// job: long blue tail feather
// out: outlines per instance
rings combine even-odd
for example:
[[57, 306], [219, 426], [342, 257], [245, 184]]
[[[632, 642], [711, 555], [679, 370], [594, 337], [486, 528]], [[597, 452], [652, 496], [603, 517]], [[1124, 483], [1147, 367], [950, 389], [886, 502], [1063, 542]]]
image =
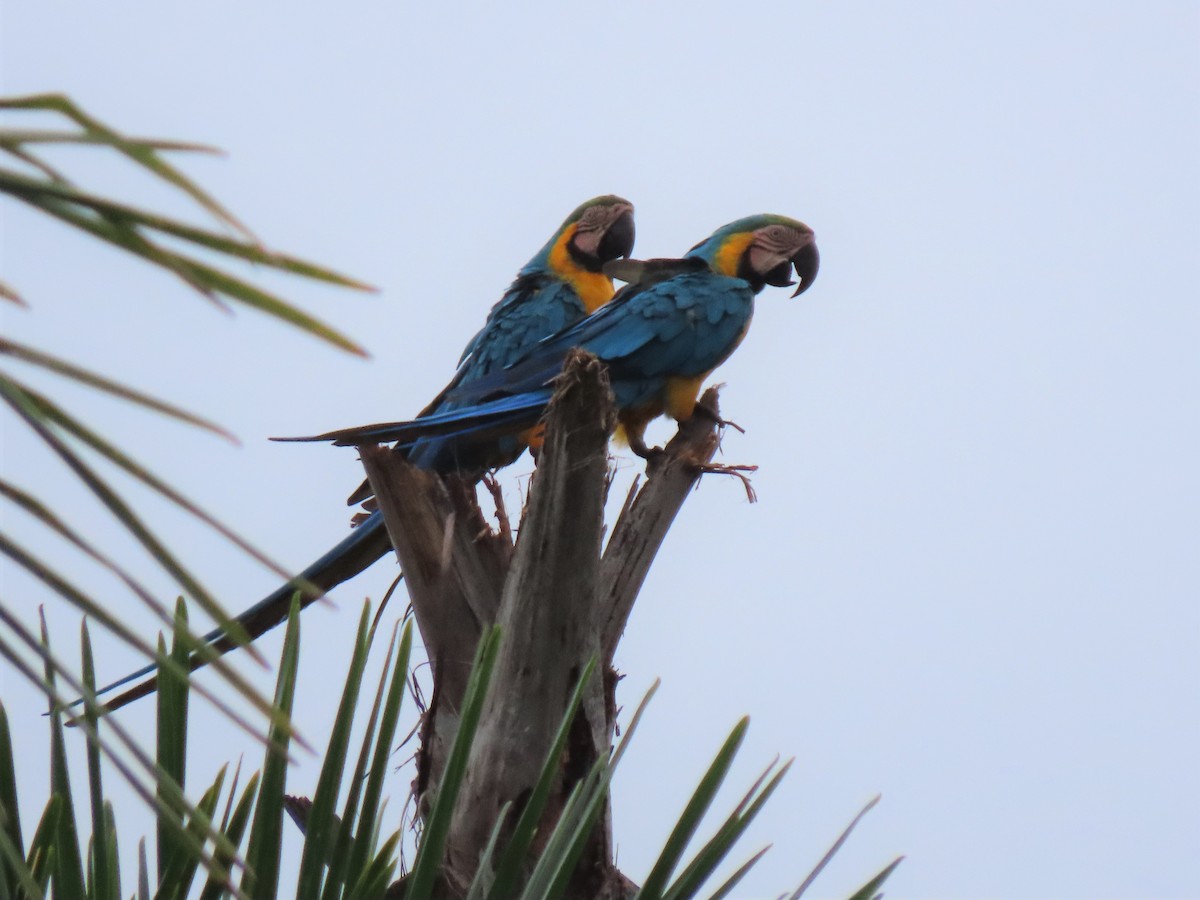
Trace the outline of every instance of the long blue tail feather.
[[[429, 460], [453, 458], [456, 441], [471, 443], [508, 434], [535, 424], [549, 399], [550, 389], [497, 399], [486, 404], [449, 411], [409, 422], [390, 423], [330, 433], [310, 440], [335, 440], [339, 445], [398, 441], [402, 448], [419, 444], [422, 451], [418, 456]], [[239, 615], [236, 620], [252, 640], [286, 620], [293, 594], [301, 590], [301, 606], [306, 606], [326, 592], [364, 570], [388, 552], [390, 545], [380, 512], [375, 511], [345, 539], [288, 582]], [[105, 704], [111, 711], [155, 690], [157, 665], [151, 664], [99, 689], [96, 695], [103, 695], [137, 681], [147, 679]], [[236, 646], [219, 627], [204, 636], [205, 643], [222, 654]], [[203, 664], [199, 657], [192, 658], [193, 669]]]
[[483, 404], [462, 407], [412, 420], [363, 426], [328, 432], [320, 435], [295, 438], [273, 438], [272, 440], [297, 442], [330, 441], [339, 446], [355, 446], [370, 443], [396, 443], [400, 446], [409, 446], [424, 438], [468, 436], [486, 429], [507, 430], [514, 431], [534, 424], [541, 414], [551, 395], [551, 389], [524, 392], [510, 397], [502, 397]]
[[[385, 554], [391, 547], [381, 514], [377, 510], [343, 540], [297, 575], [296, 579], [285, 584], [236, 617], [252, 641], [287, 619], [293, 595], [299, 590], [301, 594], [301, 607], [307, 606], [328, 591], [363, 571]], [[157, 665], [152, 664], [96, 690], [98, 696], [150, 676], [148, 680], [108, 702], [105, 707], [111, 711], [153, 691], [157, 682], [156, 674]], [[204, 641], [222, 655], [238, 645], [227, 639], [222, 628], [217, 628], [204, 635]], [[193, 657], [192, 668], [197, 668], [203, 663], [199, 657]]]

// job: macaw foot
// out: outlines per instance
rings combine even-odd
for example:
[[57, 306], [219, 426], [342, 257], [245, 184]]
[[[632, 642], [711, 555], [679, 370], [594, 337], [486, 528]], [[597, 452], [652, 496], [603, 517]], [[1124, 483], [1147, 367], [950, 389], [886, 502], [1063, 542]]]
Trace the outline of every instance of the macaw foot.
[[663, 464], [667, 453], [663, 447], [648, 447], [641, 435], [627, 433], [628, 446], [633, 453], [646, 460], [646, 470], [648, 474]]
[[[513, 539], [510, 521], [508, 516], [501, 485], [496, 478], [493, 470], [485, 474], [482, 479], [482, 483], [493, 499], [499, 534], [512, 545]], [[491, 529], [487, 527], [480, 537], [491, 534]]]
[[719, 414], [711, 408], [698, 402], [694, 409], [694, 414], [702, 417], [712, 422], [722, 428], [727, 427], [731, 427], [740, 433], [745, 434], [745, 429], [733, 421], [722, 418]]
[[758, 465], [732, 465], [707, 462], [705, 463], [693, 463], [688, 467], [699, 475], [708, 474], [730, 475], [740, 479], [746, 492], [748, 501], [752, 503], [756, 502], [757, 497], [750, 480], [749, 475], [757, 471]]

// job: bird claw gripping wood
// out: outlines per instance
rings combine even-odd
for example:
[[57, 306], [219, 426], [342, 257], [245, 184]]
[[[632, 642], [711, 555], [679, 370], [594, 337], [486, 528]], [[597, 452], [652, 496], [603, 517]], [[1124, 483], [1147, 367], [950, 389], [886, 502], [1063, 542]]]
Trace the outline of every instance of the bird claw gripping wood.
[[658, 446], [659, 447], [646, 448], [645, 452], [641, 454], [646, 461], [645, 467], [647, 475], [649, 475], [665, 466], [671, 456], [664, 447]]
[[725, 419], [716, 411], [703, 403], [697, 403], [695, 407], [694, 414], [698, 415], [712, 422], [722, 430], [728, 426], [743, 434], [747, 433], [745, 429], [737, 423], [731, 420]]
[[[514, 542], [511, 527], [504, 499], [502, 486], [496, 478], [494, 472], [489, 472], [484, 475], [481, 481], [493, 500], [499, 533], [510, 545]], [[480, 538], [491, 534], [492, 530], [488, 529], [480, 534]]]
[[[699, 475], [708, 474], [716, 474], [731, 475], [741, 480], [749, 502], [754, 503], [758, 499], [748, 476], [757, 471], [758, 465], [744, 465], [718, 464], [703, 460], [693, 458], [686, 463], [689, 470]], [[705, 403], [701, 402], [695, 405], [695, 414], [713, 423], [718, 429], [715, 439], [719, 450], [725, 427], [732, 427], [741, 434], [745, 434], [745, 429], [731, 420], [724, 419], [715, 409]]]

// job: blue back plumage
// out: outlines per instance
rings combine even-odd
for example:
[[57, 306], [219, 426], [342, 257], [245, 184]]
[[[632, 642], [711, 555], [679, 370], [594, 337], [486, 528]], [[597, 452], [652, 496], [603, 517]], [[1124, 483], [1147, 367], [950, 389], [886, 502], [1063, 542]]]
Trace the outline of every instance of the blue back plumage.
[[700, 376], [716, 367], [730, 354], [751, 319], [754, 294], [747, 282], [706, 271], [685, 273], [643, 289], [631, 288], [627, 297], [620, 297], [599, 313], [585, 320], [547, 344], [559, 366], [570, 346], [581, 346], [607, 363], [618, 409], [639, 405], [664, 388], [665, 379]]
[[[766, 285], [789, 286], [793, 267], [803, 291], [816, 274], [818, 260], [810, 229], [798, 221], [775, 215], [758, 215], [730, 222], [693, 247], [683, 259], [631, 261], [607, 269], [630, 283], [594, 313], [487, 368], [457, 381], [441, 398], [436, 417], [331, 433], [322, 437], [343, 444], [388, 440], [414, 446], [413, 461], [437, 470], [468, 473], [473, 447], [480, 442], [495, 442], [522, 436], [539, 420], [567, 353], [578, 346], [605, 362], [622, 424], [636, 452], [647, 452], [640, 438], [647, 422], [665, 412], [680, 420], [690, 416], [701, 381], [734, 352], [751, 323], [755, 295]], [[428, 444], [437, 445], [436, 456], [416, 452]]]
[[541, 341], [515, 363], [451, 392], [457, 405], [465, 406], [537, 389], [557, 374], [568, 350], [580, 346], [606, 362], [619, 406], [634, 404], [635, 382], [698, 376], [718, 366], [730, 353], [752, 317], [754, 293], [745, 280], [703, 270], [686, 272], [646, 286], [631, 285], [621, 290], [607, 306], [559, 333]]
[[544, 337], [561, 331], [586, 316], [586, 311], [574, 288], [543, 270], [529, 270], [532, 263], [526, 266], [498, 303], [492, 308], [484, 325], [463, 350], [454, 384], [468, 383], [493, 371], [511, 365]]
[[[508, 364], [453, 387], [440, 410], [431, 416], [405, 423], [392, 423], [371, 431], [356, 428], [346, 444], [365, 438], [413, 443], [412, 459], [418, 464], [443, 469], [449, 460], [470, 458], [470, 448], [486, 436], [487, 440], [535, 425], [551, 395], [550, 381], [559, 373], [566, 354], [574, 347], [583, 347], [606, 363], [618, 409], [635, 408], [659, 398], [671, 379], [698, 377], [717, 367], [732, 352], [748, 326], [753, 312], [754, 291], [745, 280], [695, 268], [647, 285], [629, 285], [602, 309], [534, 345]], [[437, 456], [416, 451], [426, 447], [436, 448]]]
[[[516, 363], [544, 336], [558, 333], [586, 316], [586, 309], [573, 287], [547, 269], [548, 257], [557, 235], [521, 271], [497, 304], [491, 310], [483, 327], [465, 347], [455, 378], [422, 413], [422, 417], [434, 416], [454, 410], [463, 404], [455, 395], [481, 379]], [[497, 435], [490, 447], [475, 442], [468, 450], [461, 442], [452, 445], [442, 438], [428, 438], [415, 442], [408, 452], [409, 460], [420, 467], [441, 469], [484, 469], [504, 465], [515, 460], [524, 451], [524, 444], [515, 433]]]

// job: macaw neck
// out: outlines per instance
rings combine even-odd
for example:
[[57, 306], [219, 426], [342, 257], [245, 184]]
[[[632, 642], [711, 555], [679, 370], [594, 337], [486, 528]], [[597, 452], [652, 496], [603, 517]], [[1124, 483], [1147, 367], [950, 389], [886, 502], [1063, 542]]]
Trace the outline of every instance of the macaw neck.
[[551, 245], [547, 259], [547, 269], [554, 275], [569, 284], [575, 291], [588, 314], [592, 313], [611, 300], [615, 292], [611, 278], [600, 272], [591, 272], [579, 264], [570, 252], [570, 241], [577, 229], [574, 223], [565, 229]]
[[739, 277], [739, 271], [741, 260], [754, 238], [753, 233], [743, 232], [731, 236], [722, 242], [710, 256], [706, 255], [707, 260], [714, 272], [731, 277]]

